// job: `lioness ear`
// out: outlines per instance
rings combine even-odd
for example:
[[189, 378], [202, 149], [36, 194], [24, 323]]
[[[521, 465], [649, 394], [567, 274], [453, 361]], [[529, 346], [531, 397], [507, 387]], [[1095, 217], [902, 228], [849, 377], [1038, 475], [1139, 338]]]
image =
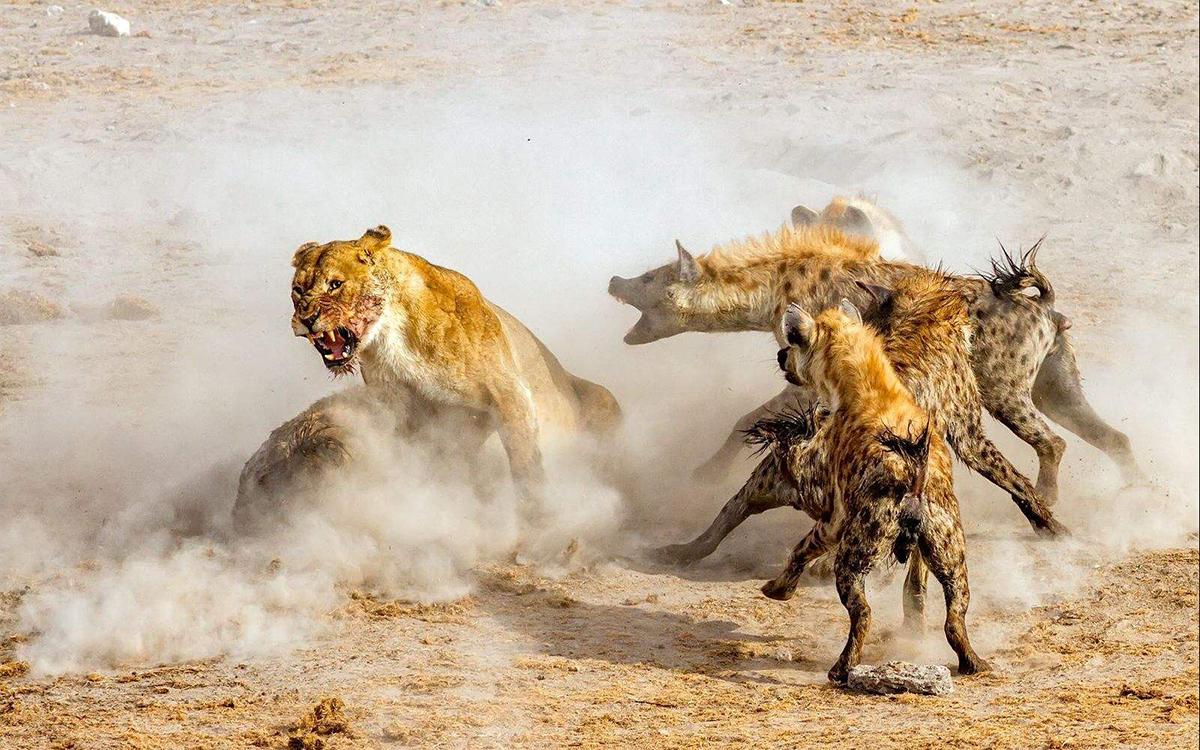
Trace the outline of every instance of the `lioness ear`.
[[293, 268], [298, 268], [305, 262], [308, 255], [320, 245], [315, 242], [307, 242], [300, 246], [295, 252], [293, 256], [292, 263]]
[[678, 239], [676, 239], [676, 246], [678, 254], [678, 264], [677, 268], [679, 280], [686, 282], [695, 282], [700, 276], [700, 269], [697, 261], [682, 245]]
[[802, 205], [796, 205], [791, 212], [791, 222], [796, 227], [806, 226], [815, 223], [818, 219], [818, 214], [814, 211]]
[[803, 345], [811, 339], [815, 323], [812, 317], [797, 303], [793, 302], [788, 305], [781, 320], [781, 338], [792, 345]]
[[864, 212], [855, 206], [847, 206], [836, 219], [834, 223], [846, 233], [861, 235], [869, 237], [876, 237], [873, 224]]
[[392, 235], [389, 228], [384, 225], [379, 225], [365, 231], [359, 241], [359, 245], [362, 250], [359, 258], [364, 262], [369, 262], [375, 254], [387, 249], [390, 245]]
[[855, 323], [862, 324], [862, 316], [859, 310], [851, 301], [843, 297], [838, 308]]

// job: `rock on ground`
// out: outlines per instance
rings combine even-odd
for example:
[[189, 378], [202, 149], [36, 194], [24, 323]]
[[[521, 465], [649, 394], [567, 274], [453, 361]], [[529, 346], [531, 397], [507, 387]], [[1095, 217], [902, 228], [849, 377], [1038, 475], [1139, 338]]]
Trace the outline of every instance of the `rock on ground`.
[[852, 668], [848, 676], [847, 687], [855, 691], [879, 694], [886, 694], [907, 692], [931, 695], [945, 695], [953, 692], [954, 688], [949, 669], [941, 665], [926, 665], [920, 666], [905, 662], [895, 661], [875, 667], [862, 665]]
[[7, 325], [31, 323], [51, 320], [63, 317], [62, 307], [57, 303], [35, 292], [19, 289], [11, 289], [0, 293], [0, 325]]
[[152, 319], [158, 317], [159, 313], [158, 308], [145, 299], [129, 294], [120, 294], [107, 307], [105, 312], [108, 319], [115, 320], [127, 320], [131, 321]]
[[130, 23], [118, 14], [96, 9], [89, 14], [88, 21], [91, 32], [98, 35], [114, 37], [130, 36]]

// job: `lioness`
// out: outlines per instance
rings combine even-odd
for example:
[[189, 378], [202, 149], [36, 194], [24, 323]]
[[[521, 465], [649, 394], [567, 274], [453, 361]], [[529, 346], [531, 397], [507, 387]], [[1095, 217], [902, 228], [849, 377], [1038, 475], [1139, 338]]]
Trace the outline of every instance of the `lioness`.
[[483, 297], [476, 285], [460, 273], [431, 264], [419, 256], [392, 248], [390, 229], [378, 225], [355, 240], [303, 244], [295, 253], [292, 292], [294, 333], [311, 341], [328, 369], [339, 376], [360, 370], [369, 389], [385, 393], [405, 392], [410, 398], [410, 419], [440, 419], [450, 412], [467, 413], [482, 429], [465, 439], [479, 439], [498, 430], [515, 481], [526, 497], [540, 485], [543, 476], [541, 440], [547, 433], [604, 432], [617, 425], [620, 409], [609, 390], [568, 373], [549, 350], [515, 318]]

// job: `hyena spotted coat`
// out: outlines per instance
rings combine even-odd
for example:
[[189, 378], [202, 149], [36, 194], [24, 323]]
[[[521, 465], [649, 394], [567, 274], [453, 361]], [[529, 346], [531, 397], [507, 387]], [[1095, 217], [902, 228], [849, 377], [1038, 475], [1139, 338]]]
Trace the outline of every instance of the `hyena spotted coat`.
[[[870, 301], [864, 316], [868, 324], [881, 335], [884, 350], [898, 377], [924, 410], [937, 413], [946, 441], [966, 465], [1008, 492], [1035, 530], [1052, 535], [1066, 531], [1043, 504], [1031, 483], [1011, 465], [987, 436], [982, 423], [981, 398], [970, 363], [969, 346], [971, 327], [965, 301], [954, 289], [953, 279], [933, 271], [924, 271], [898, 279], [893, 289], [859, 283]], [[673, 545], [657, 550], [661, 560], [688, 563], [709, 555], [726, 535], [751, 515], [791, 503], [781, 493], [757, 495], [752, 504], [733, 498], [701, 535], [688, 544]], [[813, 384], [800, 379], [806, 368], [786, 368], [783, 359], [790, 349], [784, 348], [779, 351], [780, 362], [790, 382], [807, 393], [814, 393]]]
[[[827, 309], [844, 297], [863, 307], [870, 303], [869, 294], [857, 282], [892, 288], [903, 278], [929, 270], [907, 263], [881, 260], [873, 240], [860, 234], [849, 236], [833, 225], [819, 224], [782, 228], [775, 233], [727, 244], [697, 259], [678, 245], [676, 261], [629, 279], [612, 277], [609, 294], [641, 311], [641, 317], [625, 336], [626, 344], [641, 345], [686, 332], [773, 331], [787, 303], [797, 302], [807, 309]], [[1053, 308], [1054, 290], [1035, 265], [1036, 247], [1021, 257], [1005, 255], [987, 277], [950, 277], [949, 285], [967, 304], [972, 332], [971, 364], [985, 409], [1035, 449], [1040, 463], [1036, 489], [1045, 504], [1052, 505], [1058, 496], [1057, 472], [1066, 444], [1043, 419], [1044, 414], [1107, 453], [1118, 464], [1127, 483], [1144, 480], [1126, 436], [1100, 419], [1084, 397], [1075, 356], [1066, 333], [1070, 323]], [[723, 447], [700, 469], [700, 476], [719, 477], [729, 469], [741, 449], [740, 433], [769, 413], [799, 406], [803, 392], [791, 387], [739, 420]]]
[[958, 656], [960, 674], [973, 674], [989, 667], [971, 648], [964, 622], [970, 596], [965, 558], [965, 543], [952, 482], [951, 456], [934, 416], [921, 409], [895, 373], [878, 335], [861, 321], [857, 310], [846, 301], [840, 309], [829, 309], [814, 319], [795, 305], [789, 308], [782, 325], [790, 348], [784, 360], [790, 375], [811, 383], [830, 412], [824, 417], [800, 419], [801, 429], [779, 428], [790, 420], [761, 423], [754, 432], [770, 451], [743, 490], [746, 494], [776, 491], [786, 486], [788, 499], [814, 517], [814, 526], [796, 546], [783, 573], [763, 586], [765, 596], [782, 600], [792, 597], [802, 572], [811, 561], [832, 551], [837, 591], [850, 617], [850, 633], [842, 654], [829, 673], [830, 680], [842, 682], [857, 663], [872, 619], [863, 584], [874, 563], [887, 555], [911, 562], [905, 586], [905, 621], [922, 620], [926, 565], [942, 586], [946, 603], [945, 635]]

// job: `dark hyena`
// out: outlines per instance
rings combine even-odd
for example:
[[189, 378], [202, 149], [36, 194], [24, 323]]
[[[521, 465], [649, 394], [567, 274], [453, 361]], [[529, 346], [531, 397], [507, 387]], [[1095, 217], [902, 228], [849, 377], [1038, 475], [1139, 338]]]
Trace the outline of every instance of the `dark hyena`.
[[855, 308], [847, 302], [841, 309], [826, 310], [814, 320], [796, 306], [789, 307], [784, 324], [790, 349], [782, 359], [791, 376], [810, 382], [831, 412], [816, 425], [789, 431], [770, 424], [757, 428], [771, 452], [748, 482], [759, 495], [786, 485], [785, 497], [815, 518], [814, 526], [794, 549], [784, 572], [763, 586], [763, 594], [776, 599], [790, 599], [808, 562], [832, 551], [837, 591], [850, 616], [850, 634], [842, 654], [829, 673], [830, 679], [840, 683], [857, 663], [871, 621], [863, 582], [875, 561], [890, 553], [903, 562], [914, 550], [905, 586], [905, 621], [923, 617], [925, 565], [943, 586], [946, 604], [945, 635], [958, 656], [960, 674], [973, 674], [989, 667], [971, 648], [964, 622], [970, 596], [965, 559], [965, 543], [952, 482], [951, 457], [935, 417], [922, 410], [894, 372], [878, 335], [861, 321]]
[[[641, 311], [641, 317], [625, 337], [626, 344], [643, 344], [685, 332], [774, 331], [783, 309], [793, 300], [808, 309], [826, 309], [845, 297], [864, 307], [870, 299], [857, 282], [893, 288], [901, 278], [927, 270], [907, 263], [884, 261], [862, 247], [846, 253], [840, 233], [828, 226], [785, 227], [769, 237], [731, 243], [697, 259], [678, 246], [678, 260], [631, 279], [612, 277], [609, 294]], [[986, 277], [951, 277], [951, 284], [968, 305], [972, 331], [971, 362], [985, 409], [1036, 450], [1039, 460], [1037, 491], [1048, 506], [1057, 501], [1057, 474], [1065, 444], [1042, 418], [1044, 414], [1107, 453], [1119, 466], [1125, 481], [1132, 483], [1143, 479], [1126, 436], [1101, 420], [1083, 395], [1076, 359], [1067, 336], [1068, 321], [1053, 309], [1054, 290], [1035, 265], [1037, 245], [1022, 257], [1004, 256]], [[740, 419], [720, 450], [699, 470], [702, 476], [721, 476], [728, 470], [741, 448], [740, 433], [768, 413], [797, 406], [801, 391], [792, 387]]]
[[[1057, 534], [1065, 530], [1042, 503], [1031, 483], [1009, 463], [986, 435], [981, 418], [981, 398], [970, 362], [968, 340], [971, 329], [966, 303], [954, 287], [954, 280], [932, 270], [901, 277], [893, 289], [859, 284], [871, 297], [865, 320], [880, 334], [887, 355], [897, 375], [923, 409], [937, 413], [946, 440], [965, 464], [1008, 492], [1034, 528], [1042, 533]], [[660, 548], [660, 558], [677, 562], [692, 562], [710, 554], [729, 532], [752, 514], [785, 504], [781, 497], [761, 496], [754, 507], [730, 501], [705, 532], [691, 543]], [[787, 379], [803, 393], [812, 395], [813, 389], [790, 372]], [[787, 349], [779, 350], [782, 358]]]

